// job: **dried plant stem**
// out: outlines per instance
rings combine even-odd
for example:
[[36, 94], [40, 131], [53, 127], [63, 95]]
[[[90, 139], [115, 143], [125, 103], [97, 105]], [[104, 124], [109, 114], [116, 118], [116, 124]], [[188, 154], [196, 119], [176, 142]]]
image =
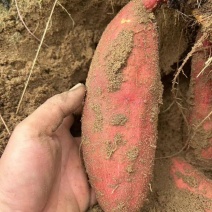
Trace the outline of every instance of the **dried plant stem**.
[[32, 66], [29, 72], [27, 80], [26, 80], [24, 88], [20, 99], [17, 107], [16, 114], [17, 114], [20, 108], [20, 106], [22, 102], [24, 96], [29, 83], [29, 81], [30, 79], [35, 65], [39, 54], [46, 34], [52, 17], [54, 10], [58, 0], [55, 0], [47, 22], [46, 25], [44, 32], [42, 36], [41, 41], [36, 52], [35, 58], [34, 58]]
[[212, 115], [212, 111], [210, 111], [210, 112], [200, 123], [196, 126], [194, 131], [197, 131], [199, 127], [201, 127], [204, 122]]
[[63, 5], [58, 1], [57, 3], [68, 15], [72, 21], [73, 25], [73, 28], [75, 26], [75, 22], [71, 15]]
[[201, 71], [197, 76], [197, 79], [204, 71], [204, 70], [212, 64], [212, 57], [209, 57], [207, 61], [205, 62], [205, 66], [204, 67]]
[[[18, 15], [22, 23], [31, 36], [33, 36], [37, 41], [41, 42], [41, 41], [37, 36], [36, 37], [32, 31], [31, 33], [31, 31], [27, 26], [23, 19], [18, 6], [17, 0], [14, 0], [15, 2], [16, 7]], [[48, 46], [48, 45], [44, 43], [43, 43], [47, 48]]]
[[194, 45], [191, 50], [187, 55], [185, 59], [184, 59], [182, 64], [181, 65], [178, 69], [176, 73], [172, 82], [172, 91], [176, 90], [175, 89], [175, 86], [177, 82], [177, 79], [179, 75], [183, 69], [183, 68], [186, 63], [196, 50], [198, 48], [202, 46], [202, 42], [206, 39], [208, 35], [205, 32], [200, 38]]
[[200, 127], [201, 127], [206, 120], [212, 115], [212, 111], [210, 111], [208, 115], [196, 126], [191, 136], [189, 136], [184, 145], [179, 151], [173, 154], [168, 156], [161, 157], [155, 158], [158, 159], [166, 159], [171, 158], [178, 155], [188, 147], [190, 140], [192, 140], [196, 134], [196, 133], [199, 128]]
[[10, 131], [8, 127], [1, 114], [0, 113], [0, 118], [3, 124], [9, 135], [11, 135]]
[[[174, 98], [175, 101], [180, 111], [187, 126], [188, 131], [189, 133], [187, 134], [190, 134], [191, 130], [189, 126], [189, 124], [183, 110], [183, 108], [179, 101], [177, 100], [179, 99], [178, 94], [179, 88], [178, 90], [179, 84], [179, 82], [177, 82], [179, 74], [183, 71], [183, 68], [186, 63], [193, 54], [194, 53], [201, 47], [202, 47], [202, 43], [207, 39], [207, 33], [204, 33], [194, 45], [191, 50], [187, 55], [182, 64], [178, 69], [176, 73], [172, 82], [172, 91]], [[198, 129], [204, 123], [206, 119], [210, 117], [212, 113], [212, 110], [195, 128], [192, 133], [192, 135], [188, 136], [188, 138], [185, 143], [181, 150], [171, 155], [163, 157], [155, 158], [158, 159], [162, 159], [171, 158], [178, 155], [188, 147], [189, 145], [190, 140], [192, 140], [194, 136], [195, 136]], [[206, 67], [205, 65], [204, 69], [208, 67], [211, 63], [210, 58], [206, 61]], [[202, 71], [198, 74], [200, 75]], [[174, 86], [177, 85], [177, 88]]]
[[112, 12], [106, 14], [114, 14], [115, 13], [113, 0], [110, 0], [111, 4]]

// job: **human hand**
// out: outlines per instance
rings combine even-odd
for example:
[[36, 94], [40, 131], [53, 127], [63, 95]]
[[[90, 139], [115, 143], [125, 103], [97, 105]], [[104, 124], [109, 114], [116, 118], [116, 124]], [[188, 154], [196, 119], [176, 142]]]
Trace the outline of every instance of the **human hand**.
[[70, 128], [73, 122], [73, 113], [82, 108], [82, 104], [85, 93], [85, 88], [83, 84], [79, 84], [71, 90], [55, 96], [49, 99], [16, 127], [2, 156], [0, 163], [0, 211], [40, 212], [83, 212], [96, 202], [95, 196], [93, 191], [89, 186], [87, 178], [79, 153], [80, 138], [73, 138], [70, 132]]

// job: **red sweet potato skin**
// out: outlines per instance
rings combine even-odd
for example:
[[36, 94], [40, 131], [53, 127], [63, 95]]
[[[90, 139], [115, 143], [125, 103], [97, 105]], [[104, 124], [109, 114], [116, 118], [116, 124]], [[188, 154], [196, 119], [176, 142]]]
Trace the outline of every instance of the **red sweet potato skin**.
[[163, 0], [143, 0], [142, 2], [145, 8], [149, 9], [153, 9], [161, 2], [163, 2]]
[[[176, 157], [171, 160], [172, 162], [171, 169], [170, 173], [173, 178], [174, 183], [177, 189], [188, 192], [188, 195], [193, 194], [199, 197], [199, 204], [201, 204], [203, 211], [208, 212], [212, 212], [212, 180], [209, 179], [202, 173], [183, 159], [179, 157]], [[204, 201], [201, 201], [200, 199], [204, 199]]]
[[91, 185], [95, 190], [98, 201], [103, 210], [107, 212], [120, 211], [139, 211], [143, 204], [148, 190], [151, 177], [157, 138], [157, 124], [159, 109], [159, 105], [161, 102], [162, 88], [160, 80], [160, 76], [158, 60], [158, 35], [154, 15], [143, 7], [142, 1], [132, 1], [126, 5], [108, 26], [102, 36], [93, 58], [86, 84], [87, 86], [87, 96], [85, 102], [82, 120], [82, 148], [84, 161]]
[[[211, 54], [212, 50], [212, 45], [208, 41], [204, 41], [202, 50], [198, 51], [193, 55], [192, 60], [191, 80], [190, 85], [190, 95], [191, 101], [190, 114], [189, 121], [191, 129], [190, 152], [193, 156], [192, 160], [197, 161], [204, 166], [212, 166], [212, 120], [211, 116], [212, 106], [212, 66], [210, 66], [203, 71], [199, 76], [199, 74], [205, 66], [205, 63]], [[198, 39], [201, 35], [199, 32]]]

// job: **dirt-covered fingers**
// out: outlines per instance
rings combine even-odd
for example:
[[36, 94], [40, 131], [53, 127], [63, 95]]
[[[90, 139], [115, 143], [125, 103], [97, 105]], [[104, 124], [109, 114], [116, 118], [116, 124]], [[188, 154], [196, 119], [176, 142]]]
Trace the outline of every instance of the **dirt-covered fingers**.
[[50, 134], [54, 133], [63, 122], [64, 118], [65, 118], [81, 108], [85, 93], [85, 86], [82, 84], [77, 84], [77, 85], [72, 88], [72, 89], [68, 91], [54, 96], [49, 99], [29, 116], [29, 117], [19, 124], [19, 128], [20, 127], [24, 125], [27, 126], [32, 129], [34, 133], [52, 135]]

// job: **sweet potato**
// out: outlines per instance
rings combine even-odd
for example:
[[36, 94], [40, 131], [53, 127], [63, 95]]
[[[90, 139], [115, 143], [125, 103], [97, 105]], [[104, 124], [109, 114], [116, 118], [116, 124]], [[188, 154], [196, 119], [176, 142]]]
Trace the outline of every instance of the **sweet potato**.
[[191, 165], [183, 159], [179, 157], [177, 157], [172, 159], [171, 171], [171, 175], [175, 184], [176, 188], [182, 191], [187, 191], [188, 196], [190, 194], [195, 195], [198, 197], [195, 201], [199, 201], [200, 206], [203, 210], [202, 211], [208, 212], [212, 212], [212, 180], [209, 179], [203, 174], [199, 171], [193, 166]]
[[[212, 109], [212, 67], [210, 66], [203, 71], [202, 71], [204, 67], [207, 60], [211, 54], [212, 46], [208, 41], [205, 41], [203, 45], [203, 49], [194, 53], [192, 60], [191, 80], [190, 85], [190, 92], [191, 102], [189, 122], [191, 127], [191, 131], [190, 150], [189, 154], [192, 156], [191, 161], [195, 161], [204, 166], [210, 166], [211, 168], [212, 162], [212, 113], [211, 115]], [[200, 35], [199, 33], [198, 37], [199, 39]], [[203, 72], [200, 74], [201, 71]]]
[[127, 4], [112, 21], [104, 31], [93, 58], [86, 83], [87, 87], [87, 96], [85, 102], [82, 120], [82, 148], [84, 161], [91, 185], [95, 190], [98, 202], [105, 212], [119, 211], [138, 211], [143, 204], [148, 190], [151, 177], [157, 138], [157, 124], [159, 109], [159, 104], [161, 103], [162, 87], [160, 79], [158, 56], [158, 35], [154, 15], [144, 7], [141, 0], [136, 0]]
[[167, 0], [142, 0], [142, 3], [145, 8], [151, 10], [155, 8], [160, 2], [164, 2]]

